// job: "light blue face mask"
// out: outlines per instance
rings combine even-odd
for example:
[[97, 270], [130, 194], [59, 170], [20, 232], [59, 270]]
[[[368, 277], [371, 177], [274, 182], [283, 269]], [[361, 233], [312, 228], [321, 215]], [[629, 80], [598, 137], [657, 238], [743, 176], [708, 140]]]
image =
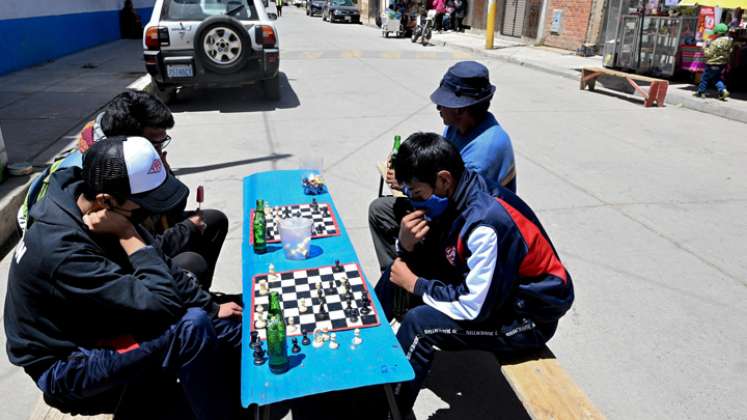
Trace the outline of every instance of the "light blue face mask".
[[428, 221], [436, 220], [444, 214], [448, 207], [449, 202], [448, 198], [433, 194], [427, 200], [416, 200], [412, 199], [410, 190], [407, 186], [403, 186], [403, 193], [409, 198], [412, 205], [415, 209], [422, 209], [426, 211], [425, 218]]

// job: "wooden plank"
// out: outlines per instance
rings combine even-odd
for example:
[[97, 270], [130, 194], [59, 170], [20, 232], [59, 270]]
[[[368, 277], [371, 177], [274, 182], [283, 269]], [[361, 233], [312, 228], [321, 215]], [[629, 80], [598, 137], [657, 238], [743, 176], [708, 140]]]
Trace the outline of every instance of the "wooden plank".
[[[378, 171], [382, 179], [384, 180], [386, 179], [387, 167], [387, 163], [384, 161], [380, 162], [379, 161], [376, 165]], [[398, 198], [401, 197], [405, 197], [405, 196], [401, 191], [390, 189], [391, 195]]]
[[60, 411], [47, 405], [42, 397], [40, 396], [28, 420], [113, 420], [113, 415], [109, 414], [103, 414], [92, 416], [74, 416], [60, 412]]
[[598, 420], [606, 418], [593, 404], [583, 390], [579, 388], [560, 365], [549, 349], [545, 348], [543, 352], [528, 360], [524, 359], [516, 361], [504, 361], [501, 367], [501, 372], [533, 420], [581, 419], [586, 420]]
[[619, 77], [626, 77], [631, 78], [635, 80], [648, 82], [663, 81], [663, 79], [655, 78], [653, 77], [624, 72], [616, 70], [606, 68], [598, 67], [584, 67], [581, 71], [586, 71], [609, 75]]

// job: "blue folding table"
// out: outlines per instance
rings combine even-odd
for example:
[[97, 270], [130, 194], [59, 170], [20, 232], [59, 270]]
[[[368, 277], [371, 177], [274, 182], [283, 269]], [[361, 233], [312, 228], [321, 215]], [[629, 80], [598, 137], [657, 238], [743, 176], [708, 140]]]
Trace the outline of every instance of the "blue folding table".
[[[250, 320], [252, 281], [256, 274], [266, 273], [270, 264], [279, 272], [334, 265], [337, 260], [343, 263], [360, 263], [340, 217], [329, 193], [312, 196], [303, 193], [302, 178], [310, 173], [307, 169], [286, 171], [273, 171], [254, 174], [244, 179], [244, 198], [242, 256], [242, 276], [245, 305], [245, 320]], [[390, 384], [412, 380], [414, 373], [385, 318], [384, 313], [374, 293], [370, 293], [370, 297], [379, 317], [380, 325], [361, 330], [362, 344], [353, 349], [349, 345], [353, 336], [352, 330], [336, 332], [340, 348], [332, 351], [326, 345], [317, 349], [312, 346], [302, 346], [302, 351], [292, 357], [290, 370], [282, 374], [271, 374], [267, 363], [256, 367], [253, 362], [253, 352], [249, 347], [251, 326], [249, 322], [243, 322], [243, 333], [241, 373], [241, 397], [244, 408], [256, 404], [258, 414], [263, 417], [269, 414], [269, 406], [274, 403], [310, 395], [374, 385], [383, 385], [393, 416], [399, 417]], [[248, 220], [258, 198], [268, 201], [271, 206], [310, 203], [314, 197], [320, 203], [328, 203], [338, 221], [340, 232], [338, 236], [314, 239], [312, 243], [312, 256], [305, 260], [289, 260], [285, 256], [280, 245], [268, 244], [268, 253], [256, 255], [250, 242], [251, 224]], [[366, 279], [368, 289], [373, 291], [370, 281]]]

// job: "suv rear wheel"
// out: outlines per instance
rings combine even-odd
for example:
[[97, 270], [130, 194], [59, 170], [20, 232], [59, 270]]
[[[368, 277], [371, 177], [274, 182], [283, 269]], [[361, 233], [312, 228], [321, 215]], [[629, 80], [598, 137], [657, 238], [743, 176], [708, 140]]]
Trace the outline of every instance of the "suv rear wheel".
[[226, 74], [233, 73], [244, 67], [247, 57], [251, 54], [252, 44], [246, 29], [236, 19], [226, 16], [214, 16], [205, 20], [196, 31], [194, 44], [197, 57], [205, 68], [217, 73]]

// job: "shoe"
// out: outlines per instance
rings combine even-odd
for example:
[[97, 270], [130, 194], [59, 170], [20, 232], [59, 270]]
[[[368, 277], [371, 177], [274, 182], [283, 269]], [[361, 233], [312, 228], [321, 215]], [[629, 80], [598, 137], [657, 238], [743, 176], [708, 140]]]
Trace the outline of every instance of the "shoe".
[[705, 94], [701, 92], [696, 91], [696, 92], [693, 93], [694, 98], [695, 97], [704, 98], [705, 96]]
[[725, 102], [730, 95], [730, 94], [728, 90], [724, 89], [721, 93], [720, 95], [720, 99]]

